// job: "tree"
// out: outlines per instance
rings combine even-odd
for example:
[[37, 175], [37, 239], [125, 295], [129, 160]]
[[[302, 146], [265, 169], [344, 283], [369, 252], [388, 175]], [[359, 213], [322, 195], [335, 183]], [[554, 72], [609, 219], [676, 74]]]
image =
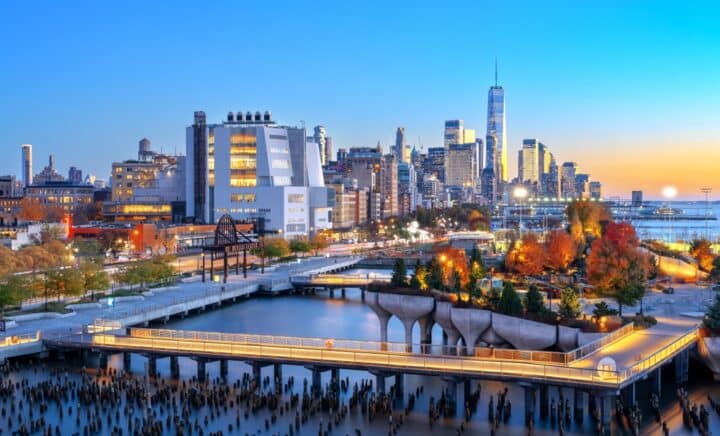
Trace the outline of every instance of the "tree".
[[714, 259], [713, 263], [713, 267], [710, 274], [711, 278], [716, 281], [720, 280], [720, 256]]
[[392, 275], [391, 279], [391, 283], [393, 286], [402, 287], [406, 285], [407, 277], [407, 270], [405, 262], [402, 258], [397, 258], [395, 261]]
[[452, 271], [449, 287], [454, 294], [459, 295], [462, 291], [464, 287], [463, 285], [462, 278], [459, 271], [457, 269]]
[[716, 294], [714, 303], [707, 308], [705, 315], [703, 319], [703, 325], [705, 328], [717, 331], [720, 327], [720, 293]]
[[330, 242], [326, 235], [322, 233], [314, 234], [310, 240], [310, 245], [316, 256], [317, 256], [318, 252], [328, 247]]
[[550, 268], [557, 271], [565, 271], [577, 254], [577, 248], [571, 236], [566, 232], [562, 230], [550, 231], [546, 238], [545, 245], [545, 255], [546, 265]]
[[17, 253], [10, 249], [0, 244], [0, 276], [4, 276], [10, 273], [18, 272], [25, 267], [24, 258]]
[[45, 212], [44, 208], [38, 199], [28, 197], [24, 197], [20, 202], [20, 210], [18, 216], [19, 219], [27, 221], [39, 221], [43, 220], [45, 216]]
[[468, 263], [464, 250], [452, 247], [445, 247], [437, 252], [436, 255], [442, 274], [442, 284], [444, 289], [448, 289], [457, 284], [463, 289], [467, 288], [469, 281]]
[[28, 287], [28, 280], [27, 276], [20, 276], [11, 274], [0, 279], [0, 310], [4, 311], [5, 308], [9, 306], [15, 306], [21, 303], [26, 298], [30, 297]]
[[259, 248], [252, 251], [258, 256], [269, 259], [288, 256], [290, 253], [289, 243], [283, 238], [264, 238], [263, 242]]
[[536, 285], [530, 285], [527, 293], [526, 302], [526, 309], [528, 313], [537, 314], [543, 311], [544, 305], [543, 297], [541, 293]]
[[433, 256], [428, 263], [427, 268], [427, 283], [430, 288], [438, 290], [442, 290], [444, 288], [443, 275], [443, 271], [441, 266], [437, 258]]
[[581, 305], [576, 292], [570, 288], [566, 288], [561, 293], [561, 299], [559, 304], [558, 311], [559, 315], [564, 319], [568, 320], [577, 318], [581, 312]]
[[426, 290], [428, 286], [426, 281], [427, 275], [427, 270], [422, 266], [416, 266], [413, 274], [410, 280], [410, 287], [417, 290]]
[[[572, 226], [580, 226], [579, 230], [582, 234], [582, 238], [585, 239], [588, 237], [598, 237], [601, 235], [603, 224], [608, 223], [612, 221], [612, 215], [604, 204], [582, 200], [575, 200], [568, 204], [566, 211], [567, 217]], [[579, 231], [575, 229], [572, 233]]]
[[538, 242], [537, 234], [529, 233], [524, 235], [522, 241], [515, 241], [512, 245], [506, 256], [505, 263], [507, 268], [512, 271], [525, 275], [536, 275], [542, 272], [545, 261], [545, 251], [543, 245]]
[[295, 254], [300, 253], [307, 253], [311, 251], [312, 247], [310, 242], [305, 238], [299, 238], [289, 241], [289, 247], [290, 251]]
[[712, 251], [711, 245], [709, 241], [705, 239], [701, 239], [697, 240], [692, 240], [691, 247], [689, 253], [696, 261], [700, 269], [706, 272], [710, 272], [712, 270], [715, 257]]
[[104, 291], [110, 287], [110, 280], [108, 274], [103, 269], [102, 264], [91, 260], [86, 260], [80, 263], [80, 268], [79, 268], [83, 281], [83, 291], [92, 290], [92, 300], [95, 299], [94, 291]]
[[493, 310], [498, 310], [500, 304], [501, 296], [500, 289], [494, 287], [492, 288], [491, 288], [487, 296], [487, 300], [489, 305], [490, 305]]
[[79, 295], [82, 293], [84, 284], [82, 274], [77, 269], [71, 268], [58, 268], [47, 271], [46, 274], [45, 284], [46, 296], [46, 304], [47, 302], [47, 297], [54, 295], [59, 300], [61, 296], [70, 296]]
[[618, 311], [609, 307], [606, 302], [602, 301], [595, 304], [593, 311], [593, 316], [598, 319], [604, 316], [613, 316], [618, 314]]
[[644, 295], [644, 285], [649, 267], [648, 256], [639, 250], [639, 241], [631, 224], [627, 223], [609, 223], [602, 237], [593, 242], [587, 264], [587, 273], [589, 282], [594, 285], [600, 295], [614, 298], [619, 306], [619, 314], [622, 315], [622, 305], [635, 305]]
[[513, 316], [518, 316], [523, 314], [523, 306], [521, 300], [514, 287], [510, 282], [506, 281], [503, 285], [503, 287], [497, 309], [502, 313]]

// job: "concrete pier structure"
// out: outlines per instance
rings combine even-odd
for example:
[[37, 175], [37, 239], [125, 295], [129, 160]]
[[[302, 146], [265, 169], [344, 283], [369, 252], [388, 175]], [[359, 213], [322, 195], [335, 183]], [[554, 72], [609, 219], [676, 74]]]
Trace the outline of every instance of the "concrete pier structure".
[[123, 359], [123, 369], [128, 373], [131, 369], [131, 358], [132, 354], [129, 352], [124, 352], [122, 353]]
[[228, 360], [224, 359], [219, 360], [220, 368], [220, 375], [223, 380], [227, 380], [228, 374]]
[[170, 356], [170, 365], [171, 377], [175, 379], [178, 379], [180, 375], [179, 362], [179, 358], [176, 356]]
[[573, 400], [574, 408], [574, 417], [576, 421], [581, 421], [584, 415], [584, 411], [585, 393], [581, 390], [575, 387], [574, 392], [574, 402]]
[[197, 379], [203, 383], [206, 379], [207, 372], [206, 370], [206, 366], [207, 360], [203, 358], [196, 358], [197, 368]]

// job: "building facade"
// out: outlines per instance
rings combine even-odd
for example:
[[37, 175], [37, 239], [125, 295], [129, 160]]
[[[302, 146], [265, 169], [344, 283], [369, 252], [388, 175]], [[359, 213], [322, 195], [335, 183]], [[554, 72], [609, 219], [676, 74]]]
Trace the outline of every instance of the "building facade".
[[195, 112], [195, 123], [186, 129], [187, 162], [186, 167], [187, 215], [199, 222], [214, 223], [224, 214], [230, 214], [234, 219], [258, 221], [264, 231], [278, 233], [289, 238], [301, 236], [332, 227], [331, 211], [328, 205], [328, 191], [324, 184], [319, 144], [308, 142], [304, 128], [280, 126], [273, 121], [269, 112], [252, 114], [230, 113], [225, 122], [207, 125], [204, 112]]
[[487, 136], [492, 136], [494, 140], [494, 147], [496, 167], [494, 168], [499, 182], [505, 182], [508, 180], [507, 163], [507, 149], [506, 130], [505, 107], [504, 89], [497, 85], [497, 76], [496, 79], [496, 85], [489, 88], [488, 97], [487, 128]]
[[576, 198], [576, 194], [575, 189], [576, 187], [575, 178], [577, 171], [577, 164], [574, 162], [563, 162], [560, 173], [561, 196], [564, 198]]
[[23, 188], [24, 187], [32, 184], [33, 177], [32, 156], [32, 144], [25, 144], [21, 146], [21, 166]]
[[443, 144], [446, 149], [451, 144], [464, 143], [464, 121], [461, 119], [457, 119], [455, 120], [449, 120], [445, 121], [444, 128], [444, 139]]

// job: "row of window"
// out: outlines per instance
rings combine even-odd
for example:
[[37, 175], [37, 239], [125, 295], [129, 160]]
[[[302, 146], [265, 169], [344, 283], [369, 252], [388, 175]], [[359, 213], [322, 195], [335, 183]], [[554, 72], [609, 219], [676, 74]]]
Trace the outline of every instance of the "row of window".
[[243, 193], [241, 194], [231, 194], [231, 202], [255, 202], [256, 200], [256, 195], [251, 193]]

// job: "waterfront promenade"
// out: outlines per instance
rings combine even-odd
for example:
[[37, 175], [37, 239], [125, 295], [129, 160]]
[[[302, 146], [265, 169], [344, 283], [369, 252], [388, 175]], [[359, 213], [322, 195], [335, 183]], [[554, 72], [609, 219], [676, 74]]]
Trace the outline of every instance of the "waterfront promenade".
[[307, 275], [331, 272], [352, 266], [362, 258], [349, 256], [332, 258], [320, 257], [303, 259], [300, 263], [279, 264], [265, 269], [264, 275], [258, 270], [248, 271], [248, 277], [244, 278], [240, 275], [231, 275], [226, 284], [208, 281], [203, 283], [199, 277], [192, 277], [172, 286], [150, 290], [139, 297], [121, 298], [115, 299], [112, 305], [97, 303], [89, 304], [66, 315], [50, 314], [45, 317], [35, 318], [35, 316], [19, 317], [17, 324], [0, 335], [0, 360], [20, 355], [36, 353], [42, 351], [42, 342], [30, 340], [26, 346], [2, 346], [6, 338], [17, 336], [21, 338], [35, 337], [39, 332], [39, 337], [50, 337], [80, 331], [83, 326], [92, 325], [97, 319], [112, 320], [123, 326], [143, 324], [152, 320], [161, 319], [176, 315], [185, 315], [191, 310], [201, 310], [206, 307], [248, 296], [258, 291], [271, 292], [281, 292], [294, 289], [289, 279], [292, 275]]

